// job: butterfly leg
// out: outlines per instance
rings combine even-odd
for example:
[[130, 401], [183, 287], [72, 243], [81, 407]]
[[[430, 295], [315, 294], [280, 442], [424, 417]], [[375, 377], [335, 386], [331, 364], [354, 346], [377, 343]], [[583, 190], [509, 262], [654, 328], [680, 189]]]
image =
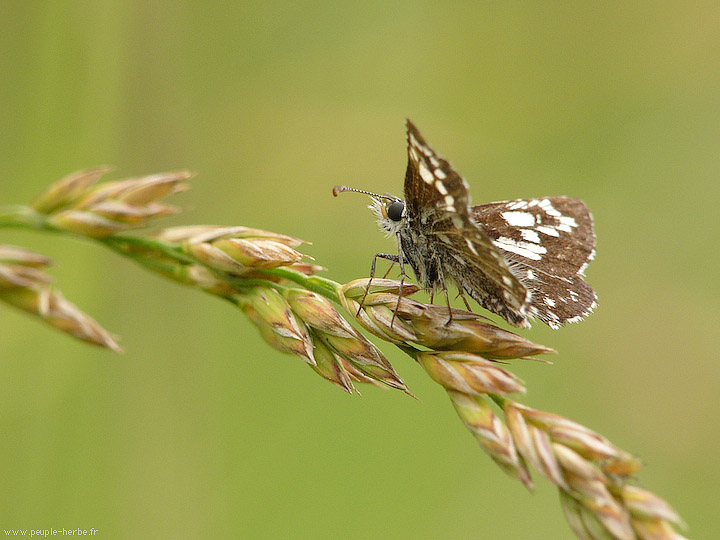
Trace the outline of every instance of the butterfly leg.
[[376, 263], [378, 258], [386, 259], [394, 263], [400, 262], [401, 270], [403, 266], [398, 256], [390, 254], [382, 253], [378, 253], [374, 256], [371, 267], [370, 276], [363, 296], [360, 303], [356, 316], [359, 316], [360, 312], [362, 309], [365, 300], [369, 292], [370, 286], [375, 274], [376, 268]]
[[399, 265], [401, 277], [400, 284], [398, 291], [398, 298], [391, 322], [390, 327], [392, 329], [400, 304], [402, 297], [404, 282], [406, 275], [404, 267], [402, 244], [399, 232], [397, 234], [398, 250], [397, 261]]
[[462, 289], [460, 287], [458, 290], [458, 295], [463, 301], [468, 311], [472, 311], [472, 310], [466, 298]]
[[445, 326], [449, 326], [453, 321], [452, 310], [450, 304], [448, 291], [443, 272], [441, 266], [438, 269], [438, 281], [443, 291], [446, 300], [446, 304], [448, 308], [448, 314], [449, 316]]

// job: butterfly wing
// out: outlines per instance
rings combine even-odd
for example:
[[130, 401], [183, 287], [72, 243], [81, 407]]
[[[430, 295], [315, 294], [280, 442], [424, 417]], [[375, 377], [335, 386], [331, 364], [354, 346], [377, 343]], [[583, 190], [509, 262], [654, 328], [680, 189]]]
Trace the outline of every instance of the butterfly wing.
[[595, 306], [597, 298], [592, 289], [582, 278], [585, 269], [595, 254], [595, 240], [592, 217], [582, 201], [568, 197], [547, 197], [536, 199], [522, 199], [492, 203], [473, 207], [471, 212], [472, 218], [487, 234], [495, 246], [501, 250], [512, 272], [531, 292], [531, 301], [528, 314], [537, 317], [555, 329], [564, 323], [577, 321], [589, 314]]
[[470, 198], [466, 181], [460, 176], [446, 160], [435, 153], [429, 146], [411, 121], [407, 119], [408, 164], [405, 177], [404, 190], [406, 204], [410, 215], [423, 217], [432, 216], [433, 220], [444, 218], [452, 219], [469, 221], [470, 211]]
[[526, 312], [529, 301], [529, 291], [512, 272], [503, 255], [486, 233], [471, 217], [470, 198], [466, 181], [459, 175], [447, 161], [432, 150], [414, 125], [408, 119], [407, 123], [408, 159], [404, 188], [408, 225], [412, 230], [415, 241], [431, 247], [429, 257], [438, 259], [444, 273], [456, 281], [459, 287], [464, 290], [484, 307], [502, 316], [511, 323], [521, 326], [528, 326]]

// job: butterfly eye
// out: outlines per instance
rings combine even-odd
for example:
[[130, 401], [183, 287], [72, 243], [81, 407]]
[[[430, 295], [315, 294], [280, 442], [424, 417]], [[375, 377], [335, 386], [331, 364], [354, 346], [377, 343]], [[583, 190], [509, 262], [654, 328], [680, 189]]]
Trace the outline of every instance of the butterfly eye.
[[386, 210], [388, 218], [396, 222], [401, 220], [405, 207], [405, 203], [402, 201], [395, 201], [386, 206]]

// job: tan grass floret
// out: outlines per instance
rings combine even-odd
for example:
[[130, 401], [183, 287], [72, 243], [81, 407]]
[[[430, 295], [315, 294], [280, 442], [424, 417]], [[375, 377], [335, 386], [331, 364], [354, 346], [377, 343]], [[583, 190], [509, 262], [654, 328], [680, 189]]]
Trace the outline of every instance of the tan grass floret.
[[57, 329], [89, 343], [117, 351], [121, 350], [113, 336], [88, 315], [64, 298], [61, 292], [51, 287], [52, 278], [41, 269], [51, 263], [50, 259], [42, 255], [14, 246], [0, 245], [0, 300], [15, 307], [37, 316], [42, 320]]

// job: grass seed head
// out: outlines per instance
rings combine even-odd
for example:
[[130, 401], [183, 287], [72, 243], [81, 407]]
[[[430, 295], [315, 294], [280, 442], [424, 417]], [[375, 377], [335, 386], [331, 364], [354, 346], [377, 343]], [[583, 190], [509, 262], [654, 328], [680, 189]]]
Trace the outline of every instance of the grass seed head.
[[243, 296], [243, 308], [245, 312], [260, 331], [262, 337], [272, 346], [280, 351], [290, 353], [300, 357], [309, 364], [316, 364], [313, 353], [314, 346], [307, 328], [304, 323], [296, 318], [286, 300], [276, 290], [266, 287], [256, 287], [249, 293]]
[[224, 252], [242, 265], [251, 269], [269, 269], [281, 266], [287, 266], [299, 262], [304, 255], [284, 244], [268, 238], [230, 238], [213, 241], [212, 245]]
[[157, 203], [152, 203], [142, 206], [137, 206], [118, 200], [109, 200], [100, 202], [92, 207], [92, 213], [105, 217], [111, 220], [116, 221], [130, 225], [142, 226], [150, 219], [173, 214], [180, 212], [179, 208], [168, 205]]
[[600, 522], [597, 517], [566, 491], [560, 490], [560, 496], [561, 506], [567, 521], [577, 537], [583, 540], [617, 540]]
[[450, 323], [448, 307], [422, 303], [406, 296], [419, 290], [415, 287], [405, 287], [401, 298], [397, 294], [399, 282], [391, 280], [374, 280], [366, 296], [367, 280], [356, 280], [341, 287], [341, 301], [346, 309], [366, 329], [379, 337], [395, 343], [407, 343], [438, 350], [450, 350], [472, 352], [490, 359], [503, 359], [522, 358], [554, 352], [552, 349], [536, 344], [516, 334], [479, 320], [481, 316], [464, 310], [452, 309], [453, 318]]
[[39, 195], [33, 203], [31, 207], [39, 213], [48, 214], [56, 211], [61, 208], [75, 204], [101, 176], [112, 170], [107, 167], [98, 167], [98, 168], [82, 170], [71, 174], [56, 182]]
[[[348, 298], [359, 300], [365, 295], [366, 291], [369, 293], [380, 293], [385, 292], [398, 293], [400, 282], [396, 280], [386, 279], [375, 279], [363, 278], [349, 282], [341, 287], [342, 295]], [[420, 290], [420, 287], [411, 283], [404, 283], [402, 289], [402, 296], [406, 297], [411, 295]]]
[[474, 436], [480, 445], [497, 464], [509, 475], [518, 479], [531, 490], [533, 485], [530, 475], [524, 463], [517, 452], [511, 435], [506, 426], [495, 414], [484, 396], [474, 396], [459, 392], [449, 390], [448, 394], [460, 418], [467, 428]]
[[670, 524], [685, 526], [680, 517], [665, 501], [647, 490], [627, 484], [627, 477], [639, 470], [640, 464], [636, 458], [617, 448], [604, 438], [586, 427], [557, 415], [533, 409], [506, 399], [502, 403], [507, 424], [519, 453], [527, 463], [559, 487], [564, 511], [573, 531], [581, 538], [634, 539], [638, 538], [683, 539]]
[[109, 169], [101, 168], [76, 173], [58, 182], [36, 200], [34, 207], [37, 211], [48, 214], [48, 223], [57, 229], [95, 238], [103, 238], [136, 227], [146, 227], [151, 219], [179, 212], [178, 208], [159, 202], [166, 196], [187, 188], [187, 184], [182, 183], [193, 176], [188, 172], [166, 173], [144, 177], [120, 180], [96, 184], [98, 178]]
[[500, 395], [506, 395], [510, 393], [525, 393], [525, 388], [521, 380], [511, 372], [480, 356], [471, 353], [454, 351], [424, 351], [416, 354], [415, 358], [430, 376], [434, 380], [448, 390], [453, 390], [470, 395], [480, 395], [490, 393]]
[[39, 317], [52, 326], [59, 330], [89, 343], [117, 351], [122, 351], [114, 337], [92, 318], [63, 297], [59, 291], [52, 291], [48, 287], [40, 288], [21, 288], [0, 289], [0, 299], [8, 303]]
[[[194, 227], [179, 227], [162, 230], [157, 236], [164, 241], [179, 244], [185, 252], [192, 255], [211, 268], [233, 275], [239, 276], [255, 270], [261, 270], [294, 265], [301, 261], [303, 255], [288, 245], [300, 243], [303, 241], [280, 235], [273, 239], [270, 232], [239, 227], [192, 226]], [[254, 233], [262, 235], [257, 237], [249, 236]]]
[[53, 260], [46, 256], [21, 247], [3, 244], [0, 244], [0, 263], [21, 265], [27, 267], [39, 268], [49, 266]]
[[188, 171], [178, 171], [155, 174], [129, 181], [126, 188], [116, 195], [117, 200], [133, 206], [147, 206], [172, 194], [187, 190], [190, 187], [185, 182], [195, 176]]
[[39, 288], [47, 286], [53, 279], [41, 269], [53, 263], [51, 259], [41, 254], [20, 247], [0, 244], [0, 288]]
[[235, 288], [226, 281], [222, 279], [206, 267], [198, 264], [185, 265], [180, 268], [182, 271], [182, 282], [188, 285], [193, 286], [215, 295], [223, 297], [229, 297], [238, 292]]
[[676, 511], [663, 499], [649, 491], [634, 485], [624, 485], [621, 491], [621, 495], [633, 518], [642, 521], [649, 521], [662, 520], [682, 527], [686, 527], [685, 523]]
[[254, 238], [259, 238], [270, 239], [293, 248], [309, 243], [301, 239], [263, 230], [240, 226], [193, 225], [189, 226], [182, 226], [167, 228], [160, 232], [158, 236], [165, 241], [173, 243], [179, 243], [184, 241], [199, 242], [210, 242], [222, 239], [239, 238], [239, 239]]
[[612, 458], [627, 459], [627, 454], [616, 447], [608, 440], [589, 428], [556, 414], [540, 411], [509, 400], [504, 403], [505, 410], [515, 407], [528, 423], [536, 426], [548, 434], [552, 440], [573, 449], [585, 458], [601, 462]]
[[79, 235], [94, 238], [103, 238], [131, 228], [128, 224], [110, 219], [89, 211], [75, 210], [65, 210], [52, 214], [47, 220], [49, 224], [58, 229]]
[[0, 263], [0, 288], [31, 288], [45, 285], [51, 282], [52, 278], [40, 269], [28, 266], [12, 264], [6, 264]]
[[357, 391], [341, 357], [337, 356], [322, 340], [319, 336], [314, 336], [313, 342], [315, 343], [314, 356], [316, 362], [315, 366], [311, 364], [311, 368], [324, 378], [351, 394]]
[[308, 325], [322, 333], [340, 337], [355, 338], [360, 334], [341, 316], [330, 301], [321, 295], [304, 289], [289, 288], [284, 291], [284, 295], [294, 313]]
[[182, 247], [185, 252], [193, 256], [202, 263], [215, 270], [237, 276], [244, 274], [252, 270], [239, 262], [222, 250], [216, 247], [211, 243], [199, 243], [185, 242]]
[[644, 540], [688, 540], [686, 537], [676, 532], [673, 528], [667, 521], [659, 520], [633, 520], [633, 528], [637, 534], [637, 538]]

